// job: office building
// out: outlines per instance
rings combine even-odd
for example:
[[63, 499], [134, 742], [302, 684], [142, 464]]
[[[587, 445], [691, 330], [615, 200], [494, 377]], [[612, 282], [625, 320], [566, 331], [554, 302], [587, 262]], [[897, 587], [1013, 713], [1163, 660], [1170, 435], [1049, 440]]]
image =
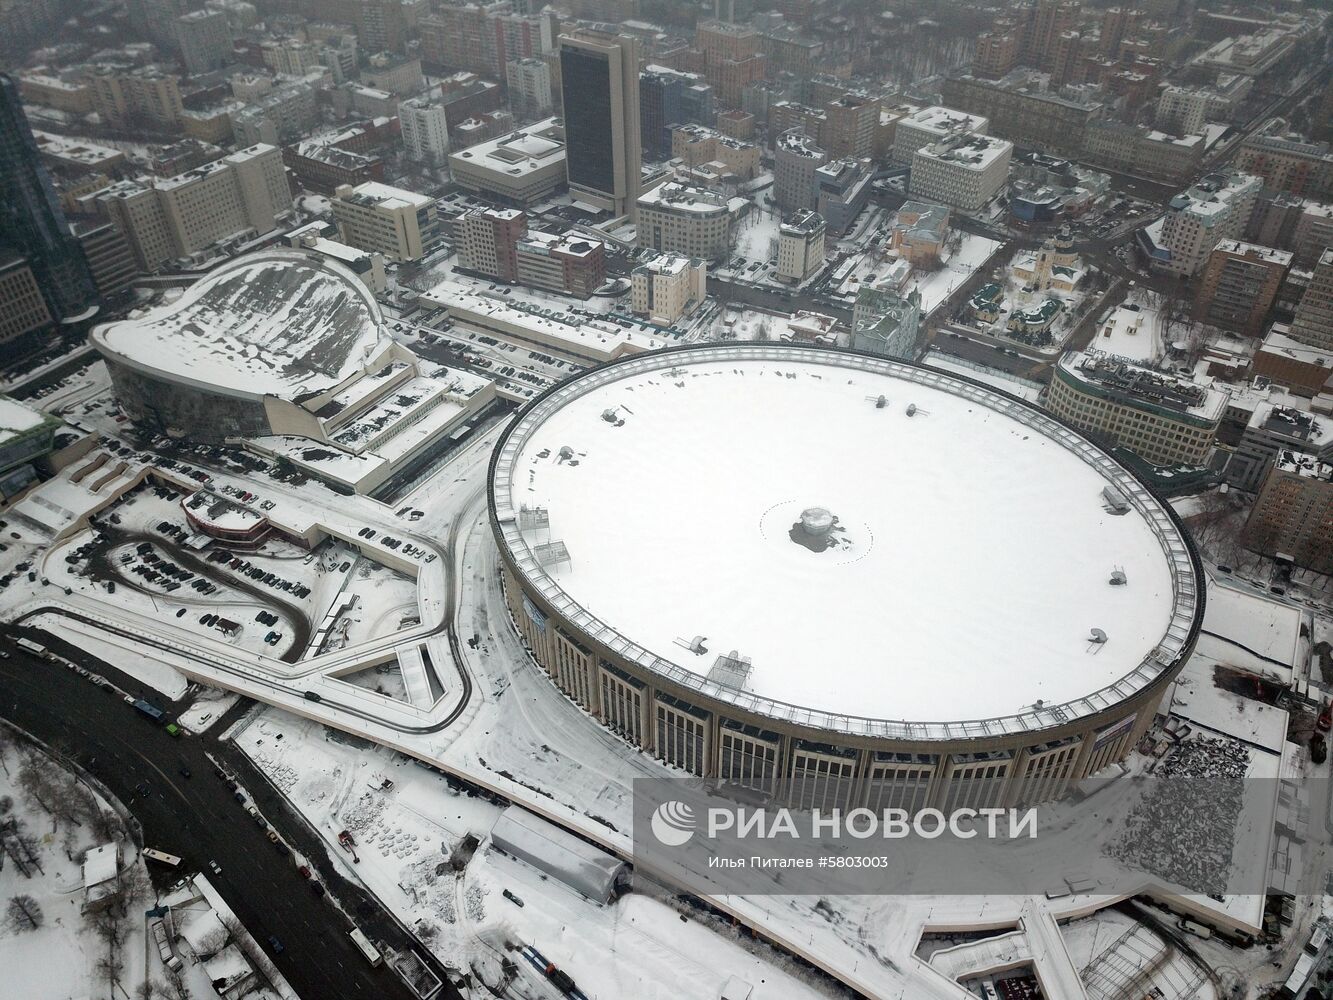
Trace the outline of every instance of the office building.
[[433, 167], [444, 166], [449, 152], [449, 137], [445, 107], [424, 97], [403, 101], [399, 106], [399, 117], [402, 140], [408, 157], [415, 162], [425, 163]]
[[1253, 337], [1262, 336], [1266, 319], [1293, 258], [1289, 252], [1228, 239], [1219, 241], [1204, 268], [1195, 301], [1194, 318], [1217, 327]]
[[632, 308], [635, 313], [648, 316], [649, 322], [667, 327], [703, 302], [706, 294], [706, 265], [704, 261], [672, 253], [662, 253], [651, 258], [634, 269], [631, 275], [632, 285]]
[[351, 246], [380, 253], [392, 261], [416, 261], [433, 248], [439, 237], [439, 223], [434, 200], [426, 196], [377, 182], [370, 182], [354, 187], [343, 185], [336, 192], [332, 202], [332, 215], [338, 227], [340, 240]]
[[710, 168], [714, 176], [727, 178], [733, 181], [748, 181], [758, 175], [760, 167], [760, 148], [755, 144], [723, 135], [714, 129], [695, 124], [677, 125], [671, 127], [671, 157], [678, 160], [687, 172], [700, 168]]
[[555, 234], [530, 230], [516, 241], [514, 255], [518, 283], [551, 292], [587, 299], [606, 281], [605, 248], [601, 241], [591, 239], [576, 231]]
[[509, 133], [500, 138], [478, 143], [450, 154], [448, 159], [452, 178], [462, 188], [518, 206], [529, 206], [547, 198], [566, 184], [566, 159], [565, 130], [557, 118], [549, 118]]
[[511, 108], [517, 117], [527, 119], [548, 116], [552, 108], [551, 79], [549, 66], [544, 59], [534, 56], [511, 61], [506, 64], [506, 80]]
[[398, 97], [409, 97], [420, 92], [425, 86], [420, 60], [383, 52], [371, 56], [361, 74], [361, 81], [366, 87], [386, 91]]
[[109, 300], [126, 293], [140, 273], [128, 240], [116, 224], [93, 218], [88, 222], [80, 221], [74, 225], [74, 232], [84, 253], [95, 286], [102, 299]]
[[55, 449], [55, 432], [62, 425], [60, 420], [35, 408], [32, 404], [0, 395], [0, 498], [10, 500], [38, 478], [33, 463], [50, 454]]
[[1277, 456], [1261, 487], [1242, 534], [1242, 541], [1245, 547], [1266, 557], [1290, 560], [1297, 566], [1322, 574], [1333, 572], [1333, 466], [1303, 452], [1281, 451]]
[[666, 160], [671, 154], [671, 126], [686, 123], [712, 125], [716, 118], [712, 87], [698, 74], [683, 72], [651, 64], [640, 74], [640, 125], [644, 155], [653, 160]]
[[0, 201], [0, 245], [25, 258], [52, 318], [60, 322], [80, 315], [96, 302], [96, 293], [84, 256], [61, 210], [45, 168], [41, 165], [37, 145], [23, 110], [18, 84], [10, 75], [0, 73], [0, 188], [4, 193]]
[[708, 260], [721, 258], [730, 252], [737, 215], [732, 200], [710, 191], [673, 182], [665, 182], [638, 198], [637, 246]]
[[7, 357], [17, 357], [29, 343], [31, 335], [47, 329], [54, 323], [53, 318], [27, 260], [19, 254], [8, 250], [0, 250], [0, 348]]
[[815, 170], [815, 208], [827, 225], [829, 232], [841, 235], [847, 233], [868, 202], [874, 171], [869, 160], [841, 159], [828, 162]]
[[1318, 416], [1305, 409], [1273, 403], [1266, 400], [1257, 404], [1247, 420], [1240, 439], [1225, 468], [1226, 481], [1231, 487], [1256, 493], [1281, 451], [1307, 452], [1319, 461], [1330, 461], [1333, 457], [1333, 420]]
[[182, 63], [188, 75], [203, 75], [223, 68], [233, 62], [231, 29], [226, 16], [222, 11], [203, 9], [194, 11], [176, 18], [175, 25], [177, 41]]
[[641, 159], [638, 40], [630, 36], [615, 36], [598, 32], [582, 32], [560, 36], [559, 52], [568, 182], [572, 194], [617, 216], [633, 214], [639, 191]]
[[798, 210], [785, 218], [779, 226], [778, 243], [777, 278], [785, 283], [799, 284], [820, 270], [825, 260], [825, 241], [827, 226], [823, 218], [816, 212], [808, 210]]
[[939, 264], [943, 244], [949, 233], [950, 210], [946, 206], [913, 201], [903, 203], [898, 211], [889, 231], [889, 247], [914, 267], [931, 268]]
[[890, 358], [915, 360], [920, 344], [922, 312], [920, 291], [914, 288], [904, 297], [890, 281], [877, 284], [865, 284], [858, 291], [853, 311], [851, 347]]
[[1124, 447], [1154, 466], [1204, 467], [1213, 449], [1216, 433], [1226, 408], [1227, 394], [1222, 390], [1095, 351], [1066, 352], [1055, 367], [1046, 406], [1055, 415], [1111, 447]]
[[913, 155], [909, 189], [912, 198], [949, 206], [964, 212], [977, 212], [1005, 187], [1013, 145], [1008, 141], [982, 135], [970, 134], [951, 138], [919, 149]]
[[1296, 310], [1289, 335], [1295, 341], [1325, 350], [1333, 350], [1333, 246], [1325, 249], [1314, 270], [1309, 286], [1302, 296]]
[[514, 282], [518, 281], [516, 251], [517, 242], [527, 232], [527, 220], [524, 212], [513, 209], [470, 209], [457, 219], [454, 225], [454, 237], [458, 250], [460, 268], [503, 281]]
[[901, 164], [911, 164], [916, 151], [926, 146], [947, 139], [972, 133], [985, 134], [989, 123], [985, 117], [938, 106], [932, 106], [917, 110], [897, 120], [894, 131], [892, 159]]

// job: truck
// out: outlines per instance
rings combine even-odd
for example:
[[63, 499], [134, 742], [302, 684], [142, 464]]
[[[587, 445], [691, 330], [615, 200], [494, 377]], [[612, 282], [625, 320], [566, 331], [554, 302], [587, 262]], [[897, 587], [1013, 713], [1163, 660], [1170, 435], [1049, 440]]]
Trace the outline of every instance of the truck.
[[173, 952], [164, 923], [160, 918], [152, 922], [152, 934], [162, 963], [173, 971], [179, 971], [183, 964], [180, 958]]
[[178, 866], [181, 862], [181, 858], [163, 851], [152, 848], [145, 848], [143, 853], [146, 858], [171, 866]]
[[134, 703], [133, 707], [143, 715], [155, 723], [161, 724], [165, 716], [163, 711], [150, 703], [142, 699], [138, 699]]

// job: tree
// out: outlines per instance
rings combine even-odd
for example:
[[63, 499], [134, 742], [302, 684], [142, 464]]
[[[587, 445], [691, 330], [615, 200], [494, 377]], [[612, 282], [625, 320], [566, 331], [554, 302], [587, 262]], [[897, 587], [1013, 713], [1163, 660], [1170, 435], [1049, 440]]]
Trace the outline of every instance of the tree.
[[42, 926], [44, 917], [40, 904], [30, 895], [21, 894], [11, 897], [7, 905], [6, 914], [9, 925], [16, 931], [34, 931]]
[[166, 983], [157, 985], [160, 994], [170, 1000], [190, 1000], [191, 993], [181, 973], [177, 970], [169, 969], [166, 974]]

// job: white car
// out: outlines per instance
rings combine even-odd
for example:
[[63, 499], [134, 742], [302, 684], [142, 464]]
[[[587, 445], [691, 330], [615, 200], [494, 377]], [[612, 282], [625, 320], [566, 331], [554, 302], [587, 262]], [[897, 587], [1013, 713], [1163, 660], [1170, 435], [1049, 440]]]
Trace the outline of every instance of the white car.
[[214, 860], [209, 859], [208, 865], [211, 871], [215, 875], [220, 875], [222, 872], [220, 865]]

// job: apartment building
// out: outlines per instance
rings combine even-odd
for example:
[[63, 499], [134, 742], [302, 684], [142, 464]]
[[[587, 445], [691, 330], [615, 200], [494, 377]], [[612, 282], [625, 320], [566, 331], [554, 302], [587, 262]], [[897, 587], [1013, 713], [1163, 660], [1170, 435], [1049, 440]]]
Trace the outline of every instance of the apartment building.
[[1295, 451], [1281, 451], [1263, 482], [1242, 534], [1242, 542], [1246, 547], [1267, 557], [1289, 559], [1296, 565], [1323, 574], [1333, 572], [1333, 466], [1309, 454]]
[[176, 36], [182, 62], [188, 74], [192, 76], [206, 74], [223, 68], [233, 62], [231, 29], [226, 16], [222, 11], [201, 9], [180, 16], [175, 19]]
[[949, 206], [964, 212], [977, 212], [1001, 191], [1006, 184], [1013, 145], [1008, 141], [982, 135], [970, 134], [950, 138], [917, 150], [913, 156], [909, 187], [912, 198]]
[[516, 254], [517, 241], [527, 232], [527, 218], [524, 212], [514, 209], [477, 208], [464, 213], [454, 222], [454, 237], [458, 250], [460, 268], [507, 282], [516, 282], [518, 278]]
[[505, 75], [510, 105], [515, 115], [524, 118], [538, 117], [549, 114], [553, 106], [550, 68], [545, 60], [535, 56], [511, 61], [506, 64]]
[[1266, 319], [1292, 260], [1292, 253], [1233, 240], [1221, 240], [1215, 247], [1204, 268], [1195, 300], [1194, 319], [1252, 337], [1262, 336]]
[[825, 262], [825, 241], [827, 226], [821, 215], [809, 210], [799, 210], [787, 216], [781, 223], [778, 232], [778, 249], [777, 278], [785, 283], [799, 284], [817, 272]]
[[1101, 104], [1064, 97], [1050, 92], [1032, 71], [1019, 69], [998, 81], [983, 80], [967, 75], [949, 77], [943, 83], [940, 95], [947, 107], [986, 117], [989, 122], [988, 132], [1022, 146], [1041, 150], [1049, 154], [1076, 158], [1083, 155], [1087, 128], [1101, 110]]
[[435, 245], [439, 237], [439, 223], [434, 200], [424, 195], [376, 182], [369, 182], [355, 187], [347, 185], [338, 188], [332, 201], [332, 213], [341, 241], [358, 248], [381, 253], [389, 260], [410, 261], [419, 259]]
[[882, 102], [863, 94], [846, 93], [829, 101], [824, 105], [825, 119], [825, 129], [820, 138], [832, 158], [860, 158], [872, 156]]
[[757, 175], [760, 165], [760, 148], [755, 144], [726, 136], [714, 129], [695, 124], [674, 124], [670, 127], [671, 139], [671, 155], [673, 159], [680, 159], [688, 170], [705, 165], [714, 165], [716, 174], [729, 174], [741, 181], [750, 180]]
[[698, 23], [696, 30], [696, 46], [703, 55], [705, 76], [714, 89], [718, 102], [727, 107], [740, 107], [743, 91], [750, 84], [764, 77], [767, 63], [765, 56], [761, 50], [758, 32], [750, 26], [715, 20], [705, 20]]
[[1325, 249], [1314, 269], [1310, 283], [1299, 302], [1290, 329], [1290, 337], [1294, 340], [1326, 351], [1333, 350], [1333, 246]]
[[663, 326], [668, 326], [703, 302], [706, 294], [706, 263], [701, 260], [671, 253], [662, 253], [633, 269], [631, 299], [633, 312], [648, 317], [650, 322]]
[[413, 161], [438, 167], [445, 164], [449, 151], [449, 135], [445, 107], [424, 97], [403, 101], [399, 106], [398, 114], [403, 142], [407, 155]]
[[138, 125], [165, 131], [174, 131], [179, 123], [183, 108], [177, 78], [154, 67], [131, 69], [100, 65], [88, 76], [93, 108], [106, 123], [117, 128]]
[[1091, 122], [1086, 130], [1083, 154], [1083, 159], [1106, 169], [1141, 177], [1181, 184], [1196, 175], [1202, 163], [1205, 146], [1204, 136], [1198, 133], [1178, 135], [1147, 127], [1130, 125], [1110, 120]]
[[1055, 366], [1046, 405], [1051, 412], [1111, 447], [1125, 447], [1152, 465], [1201, 467], [1206, 464], [1214, 445], [1216, 433], [1226, 408], [1226, 392], [1094, 351], [1066, 352]]
[[706, 260], [717, 259], [729, 254], [739, 206], [733, 205], [731, 200], [710, 191], [673, 182], [667, 182], [640, 196], [638, 200], [637, 242], [639, 246]]
[[97, 196], [97, 204], [125, 235], [141, 271], [154, 271], [170, 260], [193, 254], [225, 238], [246, 232], [265, 233], [275, 228], [279, 217], [290, 211], [291, 196], [281, 152], [276, 147], [258, 144], [172, 178], [119, 182]]
[[1143, 238], [1150, 241], [1150, 259], [1154, 269], [1177, 275], [1194, 276], [1203, 268], [1213, 250], [1220, 241], [1240, 238], [1245, 231], [1263, 182], [1256, 176], [1235, 172], [1210, 174], [1168, 201], [1166, 214], [1160, 222], [1146, 231]]
[[1310, 140], [1293, 131], [1284, 119], [1272, 118], [1259, 130], [1242, 141], [1235, 160], [1236, 169], [1262, 177], [1265, 187], [1325, 201], [1333, 200], [1333, 153], [1328, 142]]
[[828, 154], [816, 144], [815, 140], [797, 127], [782, 133], [774, 146], [774, 198], [781, 209], [788, 212], [816, 208], [818, 199], [815, 172], [828, 161]]
[[916, 151], [928, 145], [948, 139], [973, 133], [984, 134], [990, 124], [986, 117], [939, 106], [931, 106], [920, 109], [900, 118], [896, 123], [892, 151], [892, 159], [901, 164], [911, 164]]

